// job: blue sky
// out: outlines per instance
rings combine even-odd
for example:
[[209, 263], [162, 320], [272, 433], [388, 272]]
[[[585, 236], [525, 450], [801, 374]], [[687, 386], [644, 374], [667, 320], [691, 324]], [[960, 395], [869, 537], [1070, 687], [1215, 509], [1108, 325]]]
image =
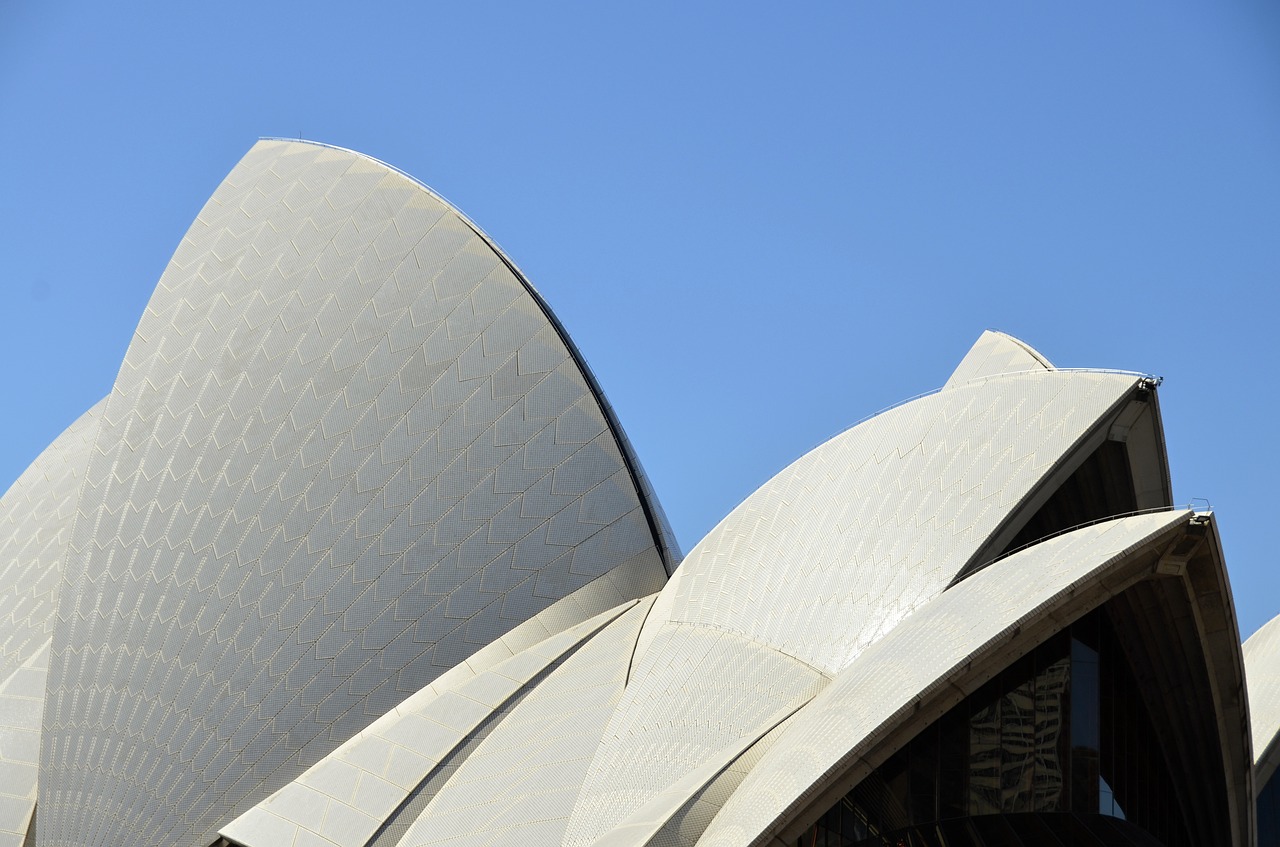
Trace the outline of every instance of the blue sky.
[[259, 135], [301, 136], [366, 152], [411, 173], [454, 202], [503, 246], [556, 310], [617, 408], [686, 550], [757, 486], [807, 450], [877, 409], [940, 385], [984, 327], [1022, 337], [1060, 366], [1116, 367], [1158, 373], [1176, 499], [1208, 498], [1219, 516], [1243, 635], [1280, 612], [1280, 573], [1271, 539], [1277, 403], [1270, 397], [1280, 266], [1280, 14], [1261, 0], [1192, 2], [919, 4], [897, 3], [396, 4], [216, 3], [56, 4], [0, 0], [0, 253], [6, 262], [0, 292], [0, 489], [110, 386], [140, 314], [181, 235], [216, 185]]

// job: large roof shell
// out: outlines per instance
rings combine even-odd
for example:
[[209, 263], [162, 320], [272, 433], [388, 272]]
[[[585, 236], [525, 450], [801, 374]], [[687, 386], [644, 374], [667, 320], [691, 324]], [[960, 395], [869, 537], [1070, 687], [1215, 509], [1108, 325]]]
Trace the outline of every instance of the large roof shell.
[[[398, 170], [350, 150], [265, 138], [234, 168], [189, 229], [148, 305], [110, 396], [64, 434], [0, 502], [0, 751], [0, 844], [38, 830], [41, 844], [154, 843], [204, 847], [220, 836], [253, 847], [283, 842], [351, 847], [551, 843], [578, 846], [793, 843], [800, 827], [924, 725], [1069, 620], [1097, 606], [1134, 623], [1128, 646], [1160, 666], [1143, 683], [1176, 681], [1189, 696], [1151, 707], [1174, 770], [1214, 772], [1197, 830], [1248, 842], [1252, 793], [1241, 653], [1216, 531], [1207, 516], [1139, 513], [1052, 537], [1075, 511], [1103, 515], [1168, 506], [1171, 495], [1154, 379], [1134, 373], [1060, 370], [1020, 340], [986, 331], [942, 389], [874, 417], [800, 458], [735, 509], [685, 560], [621, 427], [580, 354], [537, 292], [489, 237], [440, 197]], [[1249, 644], [1259, 785], [1280, 762], [1269, 667], [1280, 643], [1269, 624]]]
[[216, 191], [180, 244], [142, 318], [105, 409], [66, 562], [68, 584], [54, 637], [41, 765], [39, 827], [42, 843], [169, 843], [205, 847], [218, 827], [289, 781], [408, 695], [522, 621], [619, 565], [639, 565], [663, 577], [678, 555], [627, 445], [591, 377], [536, 293], [497, 249], [446, 202], [394, 169], [348, 150], [266, 139], [251, 150]]

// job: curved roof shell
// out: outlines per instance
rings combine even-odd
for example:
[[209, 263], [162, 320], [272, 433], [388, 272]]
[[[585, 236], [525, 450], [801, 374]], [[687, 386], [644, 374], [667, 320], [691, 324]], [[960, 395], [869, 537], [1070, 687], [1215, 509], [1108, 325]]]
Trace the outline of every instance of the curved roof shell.
[[52, 634], [62, 566], [80, 492], [100, 416], [106, 404], [105, 398], [87, 411], [46, 448], [0, 499], [0, 683], [45, 647]]
[[1275, 773], [1280, 762], [1280, 745], [1275, 744], [1280, 732], [1280, 617], [1276, 617], [1265, 624], [1243, 644], [1243, 653], [1248, 683], [1248, 697], [1251, 722], [1252, 751], [1257, 772], [1256, 788], [1260, 792]]
[[219, 827], [291, 779], [409, 695], [525, 619], [620, 565], [639, 566], [660, 580], [678, 555], [621, 432], [582, 362], [533, 290], [494, 245], [448, 204], [396, 170], [356, 153], [307, 143], [267, 140], [256, 144], [216, 191], [182, 240], [142, 318], [105, 409], [66, 561], [67, 585], [53, 642], [39, 804], [41, 843], [207, 845]]
[[[941, 390], [875, 416], [798, 459], [733, 511], [684, 560], [620, 425], [585, 363], [546, 304], [499, 248], [457, 210], [402, 172], [360, 154], [321, 145], [268, 138], [249, 151], [202, 209], [159, 282], [109, 397], [61, 436], [0, 502], [0, 843], [39, 833], [40, 845], [140, 843], [416, 847], [439, 844], [568, 846], [793, 844], [799, 830], [928, 722], [1077, 616], [1103, 605], [1147, 689], [1182, 693], [1147, 706], [1172, 772], [1208, 775], [1187, 818], [1197, 840], [1250, 841], [1252, 788], [1241, 650], [1216, 531], [1207, 516], [1167, 511], [1171, 489], [1153, 377], [1117, 372], [1059, 370], [1034, 349], [1003, 333], [986, 331]], [[1269, 666], [1280, 641], [1270, 624], [1249, 642], [1259, 777], [1280, 761]]]
[[41, 728], [49, 650], [60, 586], [62, 562], [70, 536], [75, 507], [105, 399], [86, 412], [46, 448], [0, 499], [0, 843], [19, 842], [25, 837], [35, 804]]
[[1053, 370], [1053, 366], [1044, 356], [1021, 340], [996, 330], [986, 330], [969, 351], [953, 373], [944, 387], [949, 388], [977, 379], [995, 375], [1028, 371]]
[[[975, 568], [993, 549], [993, 536], [1011, 534], [1100, 440], [1107, 438], [1145, 389], [1138, 374], [1022, 369], [1022, 361], [1003, 360], [1015, 373], [989, 371], [867, 421], [809, 454], [762, 487], [695, 548], [656, 599], [636, 640], [620, 642], [614, 662], [628, 662], [625, 686], [600, 688], [594, 675], [602, 665], [565, 662], [494, 721], [460, 764], [421, 774], [432, 795], [413, 810], [414, 823], [392, 842], [407, 847], [441, 843], [586, 845], [661, 842], [664, 838], [692, 844], [745, 775], [772, 762], [793, 727], [827, 698], [831, 686], [881, 643], [953, 591], [970, 598], [1014, 568], [1037, 566], [1025, 553], [1001, 559], [990, 576]], [[556, 709], [566, 709], [592, 728], [575, 739], [572, 761], [540, 774], [537, 787], [522, 774], [534, 750], [548, 750], [537, 728]], [[1133, 526], [1186, 523], [1165, 513]], [[604, 649], [593, 638], [581, 653]], [[565, 691], [578, 694], [569, 710]]]
[[646, 637], [666, 624], [709, 627], [735, 633], [833, 675], [921, 604], [936, 596], [989, 547], [990, 538], [1019, 512], [1044, 481], [1123, 406], [1140, 383], [1135, 375], [1081, 371], [1046, 371], [988, 377], [917, 399], [867, 420], [808, 453], [753, 493], [689, 552], [646, 623]]
[[[1069, 532], [1007, 557], [939, 596], [859, 657], [807, 708], [800, 713], [718, 812], [698, 843], [702, 845], [793, 844], [795, 835], [788, 826], [798, 813], [837, 796], [896, 747], [1016, 656], [1024, 654], [1058, 629], [1151, 573], [1153, 562], [1182, 539], [1192, 513], [1181, 510], [1122, 518]], [[1230, 833], [1230, 843], [1247, 844], [1250, 797], [1243, 741], [1230, 725], [1222, 726], [1222, 755], [1233, 781], [1231, 821], [1241, 829]], [[1230, 722], [1230, 683], [1241, 679], [1233, 641], [1204, 644], [1206, 651], [1228, 650], [1217, 659], [1220, 717]], [[1196, 594], [1197, 615], [1211, 620], [1230, 619], [1219, 593]], [[1219, 578], [1226, 582], [1220, 557], [1213, 564]], [[1236, 704], [1234, 718], [1242, 720], [1243, 710]], [[1220, 633], [1205, 631], [1200, 637], [1212, 639]]]
[[[248, 847], [266, 847], [292, 842], [300, 830], [340, 847], [363, 847], [440, 766], [479, 733], [485, 719], [509, 706], [533, 681], [599, 631], [636, 607], [634, 578], [650, 578], [624, 566], [611, 571], [508, 632], [407, 699], [263, 802], [221, 829], [220, 834]], [[565, 709], [542, 712], [537, 733], [545, 736], [549, 725], [564, 720]], [[650, 595], [631, 616], [636, 630], [652, 602]], [[346, 823], [321, 827], [330, 807], [335, 808], [332, 818]], [[573, 721], [574, 732], [581, 738], [582, 724]]]
[[588, 772], [564, 844], [585, 847], [637, 813], [659, 791], [688, 777], [718, 751], [769, 732], [777, 715], [799, 708], [873, 645], [934, 600], [989, 553], [993, 536], [1027, 518], [1051, 481], [1108, 431], [1142, 385], [1136, 374], [1038, 370], [971, 379], [882, 413], [812, 451], [752, 494], [691, 551], [658, 598], [642, 632], [633, 675]]
[[372, 842], [370, 847], [394, 847], [446, 843], [511, 847], [547, 844], [560, 844], [592, 757], [625, 686], [636, 636], [652, 602], [651, 597], [609, 625], [528, 690], [523, 699], [482, 737], [476, 738], [464, 759], [428, 779], [425, 803], [409, 811], [410, 825], [394, 840]]

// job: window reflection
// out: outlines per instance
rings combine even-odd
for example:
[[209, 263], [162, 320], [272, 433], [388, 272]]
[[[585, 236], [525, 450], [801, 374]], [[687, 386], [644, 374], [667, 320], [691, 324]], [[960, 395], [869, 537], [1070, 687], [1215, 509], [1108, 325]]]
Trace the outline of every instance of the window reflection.
[[[1094, 612], [1015, 663], [920, 734], [867, 777], [801, 838], [800, 845], [880, 845], [1020, 843], [1010, 827], [1037, 829], [1062, 816], [1078, 822], [1102, 816], [1135, 824], [1168, 847], [1191, 847], [1160, 747], [1155, 741], [1141, 693], [1105, 614]], [[949, 828], [973, 834], [971, 840], [955, 842], [944, 837]]]

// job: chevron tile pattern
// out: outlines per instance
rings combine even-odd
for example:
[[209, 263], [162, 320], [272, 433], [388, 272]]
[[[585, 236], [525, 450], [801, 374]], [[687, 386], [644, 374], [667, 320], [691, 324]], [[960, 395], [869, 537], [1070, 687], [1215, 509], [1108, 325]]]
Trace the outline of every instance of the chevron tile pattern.
[[357, 154], [305, 143], [265, 141], [256, 145], [220, 186], [183, 239], [147, 308], [102, 417], [66, 559], [66, 585], [55, 628], [41, 759], [39, 826], [41, 844], [164, 844], [205, 847], [226, 823], [293, 779], [375, 718], [512, 627], [619, 565], [640, 561], [659, 574], [666, 564], [638, 483], [593, 384], [535, 294], [496, 249], [446, 203], [395, 170]]
[[773, 729], [733, 761], [702, 789], [693, 794], [647, 843], [645, 847], [695, 847], [710, 823], [749, 773], [754, 769], [766, 752], [770, 750], [795, 716], [793, 715]]
[[591, 842], [594, 847], [634, 847], [638, 845], [654, 845], [668, 841], [671, 836], [670, 826], [690, 804], [691, 798], [696, 799], [734, 764], [747, 758], [747, 754], [771, 732], [791, 718], [800, 707], [782, 709], [762, 724], [762, 728], [740, 737], [724, 748], [704, 757], [701, 764], [653, 795], [603, 835]]
[[[636, 601], [661, 589], [662, 577], [638, 567], [623, 564], [509, 631], [411, 696], [342, 745], [288, 785], [220, 830], [220, 834], [246, 847], [265, 847], [316, 839], [340, 847], [365, 847], [387, 817], [358, 804], [359, 785], [367, 782], [395, 795], [394, 809], [402, 806], [427, 778], [438, 779], [445, 759], [455, 759], [484, 718], [511, 707], [533, 677], [542, 673], [603, 624], [587, 625], [590, 620], [604, 615], [606, 624]], [[478, 701], [485, 705], [465, 731], [447, 729], [458, 720], [450, 717], [450, 700], [479, 684], [481, 692], [492, 690], [495, 678], [502, 689], [510, 687], [509, 699], [496, 704], [483, 697]], [[339, 831], [324, 828], [325, 810], [336, 803], [352, 807], [336, 813], [347, 817], [348, 824]], [[445, 730], [453, 732], [453, 745], [446, 749], [438, 743]], [[486, 682], [476, 680], [487, 673], [500, 675]], [[447, 712], [436, 719], [430, 716], [443, 708]], [[414, 730], [415, 724], [427, 727], [426, 731]], [[513, 668], [504, 677], [502, 667]], [[529, 661], [540, 656], [546, 661]]]
[[757, 490], [691, 550], [658, 601], [642, 636], [642, 649], [667, 622], [702, 625], [737, 633], [833, 675], [922, 604], [942, 592], [993, 532], [1054, 465], [1135, 387], [1136, 377], [1122, 374], [1049, 371], [994, 377], [936, 393], [882, 413], [813, 450]]
[[36, 801], [38, 755], [40, 741], [41, 717], [45, 690], [49, 644], [48, 640], [0, 684], [0, 847], [20, 847], [25, 844]]
[[96, 404], [53, 441], [0, 499], [0, 684], [48, 644], [52, 634], [62, 566], [75, 514], [76, 504], [105, 400]]

